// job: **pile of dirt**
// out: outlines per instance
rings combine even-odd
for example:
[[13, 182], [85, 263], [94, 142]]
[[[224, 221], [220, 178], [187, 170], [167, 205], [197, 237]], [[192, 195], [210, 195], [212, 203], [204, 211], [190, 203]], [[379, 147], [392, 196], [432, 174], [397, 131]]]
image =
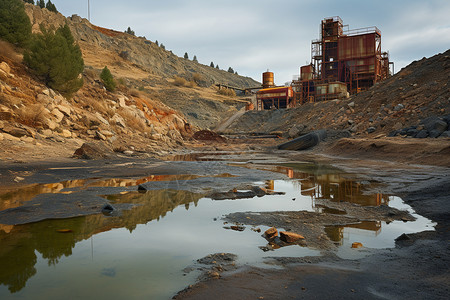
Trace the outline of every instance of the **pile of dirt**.
[[222, 142], [226, 142], [226, 138], [212, 131], [206, 130], [201, 130], [194, 133], [193, 137], [195, 140], [204, 141], [211, 141]]

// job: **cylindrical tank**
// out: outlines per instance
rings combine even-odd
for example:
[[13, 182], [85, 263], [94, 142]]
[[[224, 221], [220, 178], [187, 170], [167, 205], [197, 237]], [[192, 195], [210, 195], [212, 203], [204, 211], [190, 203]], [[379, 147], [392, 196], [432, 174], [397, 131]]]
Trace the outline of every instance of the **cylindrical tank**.
[[268, 72], [270, 71], [263, 73], [263, 81], [262, 79], [263, 84], [263, 88], [267, 88], [274, 87], [274, 76], [273, 72]]

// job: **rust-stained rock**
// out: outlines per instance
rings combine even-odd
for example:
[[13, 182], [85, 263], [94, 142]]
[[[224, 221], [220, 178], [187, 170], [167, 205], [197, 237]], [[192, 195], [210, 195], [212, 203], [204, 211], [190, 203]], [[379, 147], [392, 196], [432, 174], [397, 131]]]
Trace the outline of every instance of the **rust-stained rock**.
[[351, 247], [354, 248], [359, 248], [363, 247], [362, 243], [358, 242], [353, 242]]
[[296, 233], [283, 231], [280, 231], [280, 239], [285, 242], [289, 243], [293, 243], [301, 239], [304, 239], [304, 236], [301, 235]]
[[272, 239], [278, 236], [278, 230], [274, 227], [270, 227], [272, 228], [267, 229], [264, 234], [265, 234], [266, 238], [271, 239]]

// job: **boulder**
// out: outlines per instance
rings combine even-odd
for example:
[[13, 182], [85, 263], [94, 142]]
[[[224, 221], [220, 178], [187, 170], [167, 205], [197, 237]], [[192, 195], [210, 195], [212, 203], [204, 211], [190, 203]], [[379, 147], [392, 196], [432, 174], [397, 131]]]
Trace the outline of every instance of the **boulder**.
[[376, 131], [376, 128], [374, 127], [370, 127], [367, 129], [367, 133], [369, 134], [372, 133]]
[[327, 135], [327, 134], [326, 130], [317, 130], [304, 135], [285, 143], [278, 145], [278, 149], [283, 150], [305, 150], [315, 146], [325, 139], [326, 139]]
[[59, 134], [62, 136], [66, 138], [68, 138], [72, 137], [72, 134], [69, 130], [63, 129], [61, 133]]
[[270, 227], [272, 228], [267, 229], [264, 234], [266, 238], [271, 239], [272, 239], [278, 236], [278, 230], [274, 227]]
[[428, 133], [427, 130], [422, 130], [418, 132], [415, 136], [415, 138], [424, 138], [428, 137]]
[[280, 239], [285, 242], [289, 243], [293, 243], [301, 239], [304, 239], [304, 236], [301, 235], [296, 233], [283, 231], [280, 231]]
[[5, 62], [1, 62], [0, 65], [0, 70], [4, 71], [7, 75], [10, 75], [11, 70], [9, 65]]
[[107, 155], [106, 150], [101, 148], [94, 144], [90, 143], [84, 143], [80, 148], [75, 151], [73, 156], [76, 158], [85, 159], [101, 159], [108, 158], [108, 153]]
[[288, 134], [290, 138], [294, 138], [298, 137], [302, 133], [305, 128], [305, 126], [301, 124], [296, 124], [298, 125], [294, 125], [288, 132]]
[[108, 121], [104, 118], [103, 117], [99, 112], [96, 112], [95, 115], [96, 118], [102, 123], [107, 126], [109, 126], [110, 125]]
[[50, 112], [55, 116], [56, 120], [57, 121], [55, 122], [60, 123], [64, 117], [64, 115], [59, 109], [55, 108]]
[[439, 137], [442, 138], [450, 138], [450, 131], [446, 131], [442, 133]]
[[69, 117], [70, 117], [71, 113], [71, 109], [69, 107], [62, 105], [57, 105], [57, 107], [56, 108], [65, 115]]

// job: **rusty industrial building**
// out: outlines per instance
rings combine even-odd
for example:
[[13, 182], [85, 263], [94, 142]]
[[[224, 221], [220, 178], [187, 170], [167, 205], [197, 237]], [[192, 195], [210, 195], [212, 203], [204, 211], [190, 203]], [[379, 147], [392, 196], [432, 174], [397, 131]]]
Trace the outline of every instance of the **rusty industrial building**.
[[320, 38], [311, 42], [311, 64], [300, 67], [300, 76], [292, 82], [290, 86], [278, 87], [274, 86], [274, 76], [272, 72], [263, 72], [263, 88], [257, 92], [257, 99], [256, 106], [258, 110], [277, 108], [290, 108], [304, 103], [336, 99], [345, 99], [352, 95], [368, 89], [372, 86], [393, 74], [393, 63], [389, 61], [389, 53], [381, 51], [381, 31], [376, 27], [370, 27], [350, 30], [348, 25], [344, 25], [342, 19], [337, 17], [323, 19], [320, 28]]

